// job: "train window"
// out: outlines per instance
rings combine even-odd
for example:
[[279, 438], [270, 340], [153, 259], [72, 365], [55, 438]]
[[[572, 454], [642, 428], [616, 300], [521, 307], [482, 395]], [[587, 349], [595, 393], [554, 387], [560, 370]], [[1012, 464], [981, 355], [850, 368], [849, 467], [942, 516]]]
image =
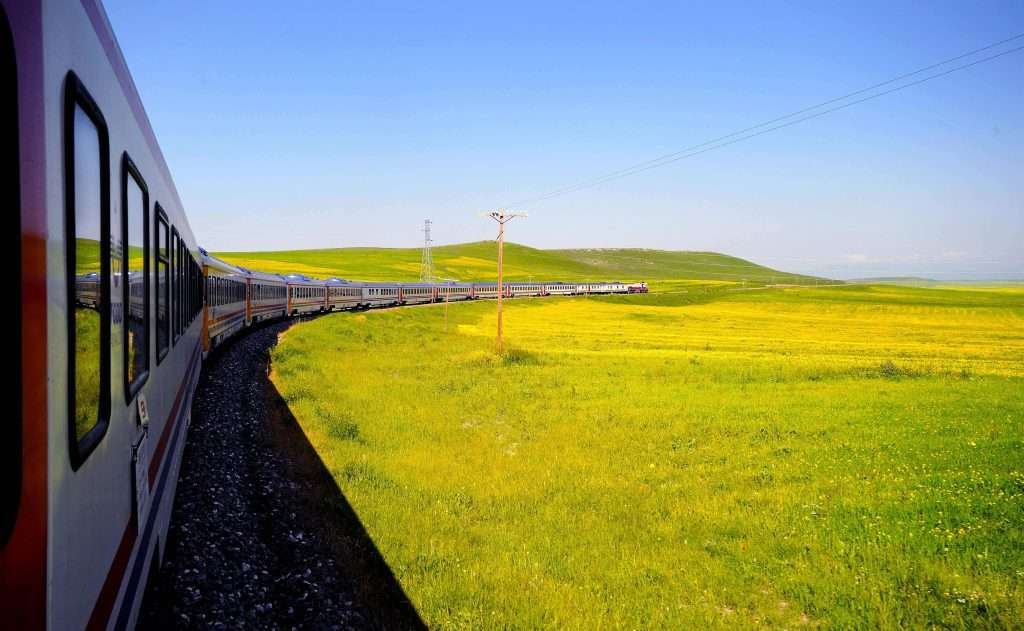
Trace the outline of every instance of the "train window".
[[180, 237], [176, 240], [174, 267], [175, 279], [174, 281], [175, 293], [173, 301], [176, 332], [175, 340], [179, 337], [184, 328], [183, 312], [182, 307], [184, 290], [182, 282], [183, 278], [184, 263], [183, 252], [183, 243]]
[[124, 331], [124, 354], [126, 402], [131, 400], [148, 377], [149, 324], [148, 235], [148, 190], [143, 179], [126, 152], [122, 157], [121, 195], [123, 211], [124, 268], [127, 272], [127, 279], [124, 283], [123, 305], [126, 313]]
[[203, 307], [204, 276], [203, 276], [201, 264], [198, 262], [195, 263], [196, 285], [196, 297], [195, 314], [197, 317], [202, 313]]
[[186, 273], [186, 263], [185, 255], [186, 247], [184, 241], [179, 238], [178, 255], [178, 265], [177, 269], [178, 275], [178, 288], [176, 311], [178, 322], [179, 334], [184, 332], [185, 328], [185, 307], [186, 287], [185, 283]]
[[176, 228], [171, 226], [171, 240], [169, 250], [169, 267], [170, 287], [168, 307], [168, 314], [171, 322], [172, 338], [172, 343], [176, 343], [180, 334], [180, 320], [178, 316], [178, 291], [180, 286], [180, 282], [178, 276], [178, 268], [180, 265], [180, 259], [179, 236]]
[[186, 263], [185, 270], [185, 277], [186, 281], [184, 285], [185, 289], [185, 303], [186, 327], [191, 324], [192, 320], [193, 298], [194, 290], [193, 267], [193, 262], [190, 255], [185, 258]]
[[68, 397], [69, 443], [72, 469], [77, 469], [102, 438], [108, 426], [110, 399], [110, 256], [109, 145], [106, 124], [97, 106], [73, 73], [68, 73], [65, 86], [64, 136], [66, 260], [67, 290], [68, 312]]
[[157, 364], [166, 356], [168, 350], [170, 337], [168, 303], [169, 305], [169, 230], [167, 218], [159, 204], [155, 204], [156, 226], [155, 250], [156, 254], [156, 322]]
[[187, 247], [183, 239], [179, 239], [178, 258], [178, 292], [176, 313], [178, 318], [179, 326], [179, 334], [184, 333], [186, 326], [186, 305], [187, 287], [186, 282], [187, 274], [186, 257]]
[[[17, 71], [13, 39], [4, 11], [0, 7], [0, 130], [0, 158], [8, 167], [0, 170], [0, 190], [6, 210], [3, 223], [5, 239], [3, 248], [4, 268], [21, 281], [21, 228], [20, 165], [18, 132]], [[0, 423], [0, 550], [4, 547], [13, 531], [19, 507], [22, 481], [21, 437], [22, 413], [22, 379], [20, 370], [5, 381], [4, 398], [9, 408], [8, 416]], [[13, 308], [16, 312], [13, 327], [9, 330], [8, 351], [17, 361], [21, 361], [22, 309], [20, 299]]]
[[203, 299], [203, 280], [201, 267], [198, 263], [194, 261], [194, 286], [193, 291], [195, 295], [194, 312], [194, 318], [199, 316], [202, 311]]

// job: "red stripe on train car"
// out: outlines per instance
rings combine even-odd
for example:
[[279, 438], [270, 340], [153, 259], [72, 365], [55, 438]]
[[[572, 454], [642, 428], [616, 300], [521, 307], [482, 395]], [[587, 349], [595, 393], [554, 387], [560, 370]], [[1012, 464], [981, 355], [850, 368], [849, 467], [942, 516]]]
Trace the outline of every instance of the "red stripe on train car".
[[219, 319], [211, 324], [210, 329], [212, 336], [218, 335], [225, 329], [230, 327], [234, 323], [244, 320], [244, 313], [240, 313], [228, 318]]
[[244, 313], [244, 309], [242, 309], [219, 317], [209, 322], [211, 325], [215, 325], [221, 322], [231, 318], [236, 317]]
[[[89, 630], [106, 628], [124, 577], [139, 531], [139, 526], [134, 510], [126, 526], [117, 550], [94, 606], [87, 626]], [[150, 464], [149, 481], [152, 489], [156, 473], [160, 471], [163, 452], [166, 447], [167, 438], [178, 421], [178, 413], [182, 399], [191, 383], [196, 368], [199, 364], [197, 357], [199, 350], [199, 345], [193, 353], [190, 367], [178, 390], [172, 410], [166, 419], [159, 443]], [[153, 505], [149, 510], [159, 510], [159, 506]], [[147, 550], [139, 550], [138, 554], [146, 554]]]
[[4, 627], [14, 629], [45, 629], [47, 624], [48, 431], [48, 401], [46, 255], [46, 201], [43, 63], [41, 2], [14, 2], [5, 5], [16, 55], [20, 178], [21, 260], [20, 299], [15, 308], [21, 309], [21, 417], [7, 421], [21, 423], [21, 480], [16, 518], [10, 537], [0, 550], [0, 607]]
[[257, 309], [253, 309], [252, 312], [254, 314], [260, 314], [272, 311], [285, 311], [286, 307], [284, 304], [268, 307], [264, 307]]
[[185, 390], [185, 386], [190, 383], [193, 372], [198, 364], [197, 359], [199, 352], [199, 347], [198, 345], [192, 356], [190, 362], [190, 367], [185, 378], [182, 383], [176, 396], [171, 412], [166, 421], [152, 459], [150, 463], [149, 476], [149, 483], [151, 487], [154, 484], [156, 476], [159, 470], [164, 451], [174, 423], [178, 409], [180, 406]]
[[[106, 628], [112, 611], [138, 535], [138, 525], [136, 513], [133, 509], [128, 525], [124, 531], [116, 552], [86, 627], [87, 631], [98, 631]], [[140, 555], [147, 551], [139, 550]]]

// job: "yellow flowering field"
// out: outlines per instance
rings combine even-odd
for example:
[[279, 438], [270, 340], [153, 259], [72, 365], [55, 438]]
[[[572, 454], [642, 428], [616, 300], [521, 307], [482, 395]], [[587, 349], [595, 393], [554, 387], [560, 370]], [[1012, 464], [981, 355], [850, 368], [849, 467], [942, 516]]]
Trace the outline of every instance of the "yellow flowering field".
[[507, 353], [493, 353], [494, 302], [442, 305], [329, 316], [294, 326], [273, 351], [274, 383], [427, 625], [438, 629], [490, 628], [1011, 628], [1024, 626], [1024, 292], [1013, 289], [918, 289], [891, 285], [752, 289], [677, 282], [652, 295], [511, 300], [506, 306]]

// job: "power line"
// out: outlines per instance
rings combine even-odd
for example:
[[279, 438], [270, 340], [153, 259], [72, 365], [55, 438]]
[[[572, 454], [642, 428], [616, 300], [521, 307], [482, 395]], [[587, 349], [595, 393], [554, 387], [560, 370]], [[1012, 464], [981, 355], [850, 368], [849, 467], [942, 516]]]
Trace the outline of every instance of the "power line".
[[[633, 175], [746, 140], [822, 116], [902, 90], [1023, 50], [1024, 46], [1007, 50], [886, 90], [805, 116], [800, 116], [824, 107], [960, 60], [1024, 37], [1023, 33], [901, 75], [885, 81], [761, 123], [649, 160], [570, 186], [557, 189], [541, 195], [516, 202], [512, 205], [519, 206], [536, 203]], [[779, 124], [774, 124], [799, 116], [794, 120]]]

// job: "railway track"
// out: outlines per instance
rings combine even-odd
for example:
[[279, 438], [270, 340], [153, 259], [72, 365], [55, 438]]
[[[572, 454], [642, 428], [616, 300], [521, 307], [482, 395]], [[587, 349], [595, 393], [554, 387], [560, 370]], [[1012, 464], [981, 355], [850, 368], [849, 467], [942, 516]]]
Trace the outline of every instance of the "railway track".
[[297, 427], [289, 427], [267, 377], [269, 350], [291, 322], [281, 322], [259, 327], [233, 341], [207, 363], [197, 390], [163, 564], [150, 578], [139, 620], [140, 628], [166, 629], [199, 628], [324, 629], [418, 628], [423, 626], [362, 529], [335, 487], [325, 487], [317, 472], [318, 459]]

